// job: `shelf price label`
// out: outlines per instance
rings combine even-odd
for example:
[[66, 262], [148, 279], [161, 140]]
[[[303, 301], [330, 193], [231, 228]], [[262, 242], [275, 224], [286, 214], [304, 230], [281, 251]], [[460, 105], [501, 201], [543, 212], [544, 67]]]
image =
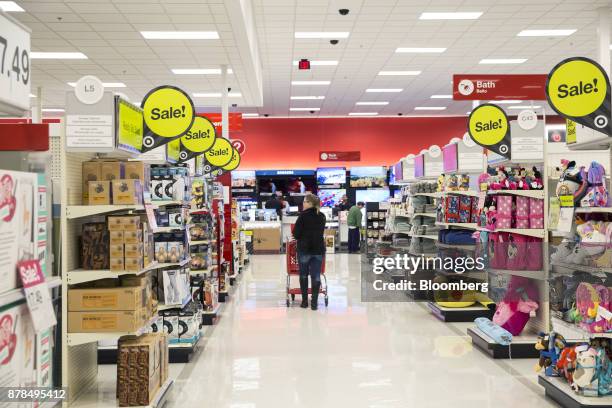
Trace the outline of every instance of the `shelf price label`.
[[582, 57], [573, 57], [562, 61], [551, 70], [546, 85], [546, 96], [551, 107], [562, 116], [596, 131], [612, 136], [611, 103], [610, 80], [603, 68], [596, 62], [590, 59]]
[[195, 117], [195, 109], [192, 100], [185, 91], [173, 86], [160, 86], [150, 91], [143, 100], [142, 104], [145, 126], [142, 151], [143, 153], [170, 142], [186, 134], [193, 124]]
[[39, 333], [56, 325], [57, 322], [47, 284], [41, 268], [39, 260], [20, 261], [17, 265], [18, 272], [23, 286], [26, 299], [35, 331]]
[[492, 104], [483, 104], [472, 110], [469, 117], [468, 128], [468, 134], [475, 143], [504, 157], [511, 159], [511, 137], [509, 121], [503, 109], [496, 105]]
[[28, 30], [11, 18], [5, 15], [0, 14], [0, 113], [20, 114], [29, 109], [29, 97], [31, 86], [30, 63], [30, 34]]

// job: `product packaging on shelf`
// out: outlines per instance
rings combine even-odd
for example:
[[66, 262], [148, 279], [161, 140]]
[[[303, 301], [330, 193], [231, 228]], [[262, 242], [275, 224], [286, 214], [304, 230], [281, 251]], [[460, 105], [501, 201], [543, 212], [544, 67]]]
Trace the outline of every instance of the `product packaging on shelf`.
[[103, 310], [130, 311], [135, 311], [140, 309], [144, 305], [147, 289], [143, 286], [133, 287], [92, 288], [71, 288], [68, 292], [68, 308], [69, 312], [76, 311], [99, 311]]
[[88, 223], [82, 225], [81, 250], [82, 248], [81, 259], [81, 264], [83, 269], [96, 270], [100, 270], [109, 269], [110, 265], [109, 236], [109, 232], [106, 227], [106, 223]]
[[68, 332], [73, 333], [117, 332], [134, 332], [140, 329], [144, 324], [147, 316], [144, 308], [132, 311], [96, 311], [74, 312], [68, 312]]
[[134, 179], [117, 179], [112, 181], [112, 200], [113, 204], [130, 205], [142, 204], [143, 196], [143, 191], [141, 181]]
[[90, 181], [87, 188], [88, 190], [88, 198], [87, 205], [110, 205], [112, 201], [111, 181]]

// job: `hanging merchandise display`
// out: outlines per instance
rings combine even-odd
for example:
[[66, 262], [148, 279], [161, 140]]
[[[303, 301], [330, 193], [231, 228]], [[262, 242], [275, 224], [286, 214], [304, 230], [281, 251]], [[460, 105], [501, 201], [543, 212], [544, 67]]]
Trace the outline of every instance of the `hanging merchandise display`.
[[205, 152], [205, 156], [208, 162], [211, 166], [218, 167], [222, 167], [228, 165], [231, 161], [234, 154], [235, 150], [228, 139], [221, 138], [217, 138], [214, 144], [209, 150]]
[[596, 61], [583, 57], [573, 57], [565, 60], [556, 65], [551, 71], [546, 86], [547, 99], [550, 105], [556, 112], [563, 116], [587, 127], [606, 134], [612, 137], [610, 80], [604, 69]]
[[216, 132], [215, 127], [211, 121], [204, 117], [196, 116], [192, 125], [185, 135], [180, 138], [180, 151], [179, 156], [180, 162], [184, 162], [210, 150], [213, 146], [216, 140]]
[[160, 86], [150, 91], [144, 98], [141, 104], [144, 112], [145, 134], [143, 141], [143, 152], [146, 152], [156, 147], [167, 143], [186, 134], [193, 124], [195, 117], [195, 109], [192, 101], [188, 94], [177, 87], [171, 86]]
[[503, 109], [496, 105], [490, 104], [483, 104], [474, 109], [469, 116], [468, 130], [469, 134], [475, 143], [492, 151], [508, 159], [511, 159], [511, 135], [509, 121]]

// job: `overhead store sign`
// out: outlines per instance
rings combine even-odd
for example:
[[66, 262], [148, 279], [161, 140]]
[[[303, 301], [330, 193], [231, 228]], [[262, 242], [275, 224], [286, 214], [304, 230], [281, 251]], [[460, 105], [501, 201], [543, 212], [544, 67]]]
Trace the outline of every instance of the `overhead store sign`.
[[0, 113], [15, 115], [20, 115], [30, 108], [30, 100], [29, 98], [31, 86], [30, 45], [30, 34], [29, 30], [12, 18], [4, 14], [0, 14]]
[[166, 144], [173, 140], [183, 136], [192, 126], [195, 116], [195, 111], [193, 103], [188, 94], [178, 88], [171, 86], [160, 86], [150, 91], [145, 97], [142, 103], [145, 125], [145, 135], [143, 141], [143, 152], [149, 151], [158, 146]]
[[496, 105], [490, 104], [483, 104], [472, 110], [469, 117], [468, 128], [468, 133], [475, 143], [511, 160], [511, 138], [509, 121], [503, 109]]
[[547, 75], [543, 74], [533, 75], [469, 75], [457, 74], [453, 76], [453, 100], [546, 100], [546, 85]]
[[[230, 132], [238, 132], [243, 130], [243, 124], [242, 113], [229, 113], [228, 119]], [[222, 129], [222, 113], [199, 113], [196, 115], [209, 119], [214, 125], [216, 127], [217, 133], [221, 133]]]
[[211, 149], [216, 139], [216, 131], [212, 122], [204, 117], [196, 117], [194, 120], [192, 125], [185, 135], [180, 138], [180, 150], [179, 157], [181, 162], [191, 159]]
[[232, 139], [231, 142], [232, 145], [241, 155], [245, 153], [246, 149], [246, 144], [243, 140], [239, 139]]
[[227, 165], [231, 162], [235, 151], [228, 139], [220, 138], [216, 138], [214, 145], [210, 149], [204, 153], [207, 161], [211, 166], [220, 168]]
[[611, 104], [611, 98], [609, 77], [600, 65], [594, 61], [583, 57], [574, 57], [562, 61], [551, 70], [546, 87], [546, 93], [549, 104], [555, 111], [566, 118], [612, 137]]
[[319, 154], [320, 161], [360, 161], [360, 151], [321, 151]]

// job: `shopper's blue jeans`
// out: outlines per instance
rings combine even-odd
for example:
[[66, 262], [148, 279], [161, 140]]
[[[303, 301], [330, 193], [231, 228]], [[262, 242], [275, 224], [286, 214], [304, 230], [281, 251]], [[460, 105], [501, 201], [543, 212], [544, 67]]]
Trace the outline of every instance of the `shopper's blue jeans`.
[[311, 280], [311, 284], [320, 283], [321, 279], [321, 272], [323, 259], [323, 255], [318, 255], [298, 254], [298, 259], [301, 279], [306, 278], [306, 280], [310, 274]]

